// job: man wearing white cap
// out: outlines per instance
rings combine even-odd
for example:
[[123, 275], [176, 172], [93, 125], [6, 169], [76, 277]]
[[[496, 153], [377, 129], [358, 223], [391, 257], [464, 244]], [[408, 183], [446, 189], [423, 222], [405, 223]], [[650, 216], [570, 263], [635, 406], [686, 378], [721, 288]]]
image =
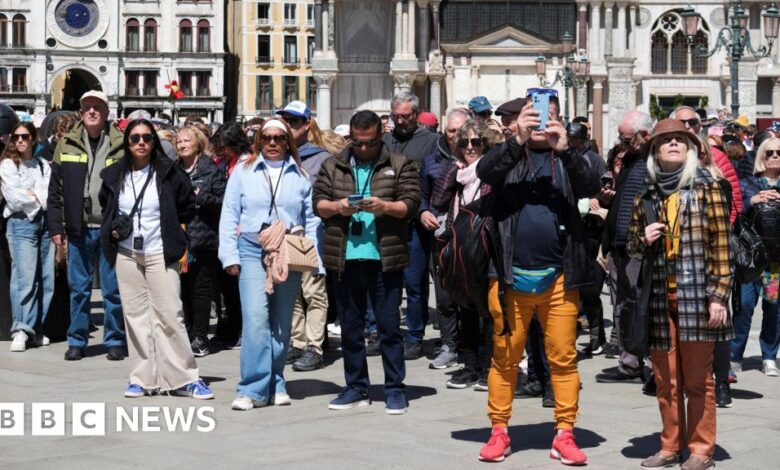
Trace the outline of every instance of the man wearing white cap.
[[[311, 371], [324, 367], [322, 348], [327, 320], [328, 300], [324, 275], [308, 272], [303, 274], [301, 289], [296, 300], [292, 319], [291, 346], [286, 359], [294, 371]], [[333, 156], [321, 147], [319, 131], [312, 119], [309, 107], [301, 101], [292, 101], [277, 113], [289, 124], [296, 142], [302, 168], [306, 171], [313, 187], [323, 162]], [[310, 134], [313, 138], [309, 140]]]
[[88, 345], [92, 281], [96, 260], [100, 261], [100, 279], [105, 313], [104, 318], [104, 344], [108, 349], [107, 360], [122, 360], [124, 356], [125, 335], [121, 304], [115, 272], [106, 260], [100, 246], [100, 227], [102, 219], [97, 196], [102, 183], [100, 174], [103, 169], [124, 157], [123, 134], [113, 126], [107, 125], [108, 109], [108, 100], [104, 92], [92, 90], [85, 93], [80, 100], [81, 122], [77, 123], [71, 131], [60, 139], [54, 153], [48, 199], [48, 223], [53, 242], [59, 247], [67, 243], [69, 256], [68, 272], [71, 306], [71, 324], [68, 330], [68, 348], [64, 360], [81, 360]]

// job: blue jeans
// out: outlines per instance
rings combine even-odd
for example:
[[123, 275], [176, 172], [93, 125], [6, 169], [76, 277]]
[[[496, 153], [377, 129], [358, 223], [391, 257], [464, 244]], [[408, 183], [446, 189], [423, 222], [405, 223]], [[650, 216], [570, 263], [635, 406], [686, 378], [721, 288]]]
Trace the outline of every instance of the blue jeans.
[[290, 271], [286, 282], [274, 285], [274, 293], [269, 295], [265, 293], [266, 272], [262, 261], [263, 253], [260, 245], [243, 234], [239, 239], [238, 246], [241, 267], [239, 282], [242, 316], [242, 342], [240, 354], [240, 381], [236, 388], [237, 395], [249, 397], [260, 402], [269, 403], [272, 396], [276, 394], [287, 393], [283, 373], [291, 335], [292, 315], [296, 298], [301, 286], [301, 273]]
[[46, 218], [43, 211], [39, 211], [32, 222], [24, 215], [12, 215], [7, 222], [7, 238], [12, 261], [10, 284], [10, 296], [13, 321], [11, 332], [22, 331], [32, 337], [43, 333], [43, 324], [52, 299], [54, 288], [54, 257], [55, 251], [48, 232]]
[[[760, 297], [763, 283], [759, 280], [753, 283], [741, 285], [741, 311], [733, 317], [734, 338], [731, 342], [731, 361], [742, 361], [749, 335], [753, 313]], [[763, 316], [759, 342], [763, 360], [775, 359], [780, 348], [780, 316], [778, 312], [778, 304], [772, 304], [762, 299]]]
[[403, 270], [407, 301], [407, 310], [406, 317], [407, 331], [404, 341], [410, 343], [418, 343], [422, 341], [429, 316], [428, 308], [429, 286], [429, 274], [428, 270], [430, 253], [431, 233], [427, 231], [418, 224], [413, 224], [410, 229], [411, 235], [408, 245], [410, 264]]
[[401, 271], [382, 272], [381, 261], [346, 261], [344, 273], [330, 273], [337, 277], [336, 301], [340, 325], [346, 385], [367, 393], [370, 385], [363, 333], [367, 303], [369, 298], [374, 310], [379, 336], [381, 353], [385, 377], [384, 392], [404, 391], [405, 367], [404, 351], [398, 309], [400, 305], [403, 275]]
[[125, 335], [120, 296], [115, 271], [104, 256], [100, 243], [100, 230], [85, 228], [80, 236], [68, 236], [68, 279], [71, 303], [71, 324], [67, 332], [69, 346], [83, 348], [88, 346], [92, 284], [95, 263], [99, 258], [99, 272], [104, 308], [104, 327], [103, 342], [105, 347], [122, 347], [125, 343]]

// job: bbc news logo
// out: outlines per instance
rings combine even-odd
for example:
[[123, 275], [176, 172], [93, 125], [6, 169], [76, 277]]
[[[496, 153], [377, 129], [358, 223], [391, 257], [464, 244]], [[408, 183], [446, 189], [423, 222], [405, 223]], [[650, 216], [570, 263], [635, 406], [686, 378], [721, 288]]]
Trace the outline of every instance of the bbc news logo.
[[[214, 408], [209, 406], [195, 407], [179, 407], [157, 406], [127, 407], [116, 406], [112, 429], [118, 433], [125, 432], [198, 432], [205, 433], [213, 431], [216, 427]], [[30, 425], [29, 436], [66, 436], [66, 424], [70, 423], [70, 436], [105, 436], [107, 427], [106, 403], [71, 403], [70, 414], [66, 413], [66, 403], [31, 403], [30, 408]], [[0, 403], [0, 436], [24, 436], [28, 434], [25, 419], [25, 403]]]

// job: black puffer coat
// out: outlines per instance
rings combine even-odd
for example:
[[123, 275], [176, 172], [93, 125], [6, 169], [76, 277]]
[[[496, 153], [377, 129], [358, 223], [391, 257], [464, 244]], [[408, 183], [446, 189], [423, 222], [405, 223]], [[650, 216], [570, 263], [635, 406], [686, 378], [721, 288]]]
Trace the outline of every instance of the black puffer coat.
[[[217, 251], [219, 243], [218, 229], [222, 203], [227, 183], [225, 172], [219, 170], [216, 164], [206, 155], [201, 155], [194, 171], [188, 175], [195, 191], [195, 201], [197, 209], [197, 215], [187, 226], [187, 232], [189, 239], [189, 249], [193, 251], [206, 250]], [[182, 166], [182, 161], [178, 160], [177, 165]]]

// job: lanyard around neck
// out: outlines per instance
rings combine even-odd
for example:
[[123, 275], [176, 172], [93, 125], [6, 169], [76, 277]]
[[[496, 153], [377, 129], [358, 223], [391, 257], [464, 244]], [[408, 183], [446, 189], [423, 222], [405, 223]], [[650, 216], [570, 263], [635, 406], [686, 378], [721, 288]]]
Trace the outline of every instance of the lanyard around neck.
[[[268, 162], [265, 163], [264, 172], [266, 176], [269, 188], [271, 191], [271, 200], [268, 215], [269, 217], [273, 211], [276, 211], [276, 204], [275, 200], [278, 192], [281, 180], [283, 176], [284, 170], [287, 163], [288, 158], [285, 158], [282, 165], [275, 187], [274, 186], [271, 177]], [[277, 212], [277, 219], [278, 217], [278, 210]]]
[[372, 165], [367, 178], [364, 183], [362, 190], [359, 185], [357, 169], [358, 165], [354, 157], [352, 157], [351, 165], [355, 181], [356, 194], [361, 194], [359, 195], [365, 196], [365, 192], [370, 186], [371, 179], [375, 170], [376, 164], [376, 160], [372, 161]]

